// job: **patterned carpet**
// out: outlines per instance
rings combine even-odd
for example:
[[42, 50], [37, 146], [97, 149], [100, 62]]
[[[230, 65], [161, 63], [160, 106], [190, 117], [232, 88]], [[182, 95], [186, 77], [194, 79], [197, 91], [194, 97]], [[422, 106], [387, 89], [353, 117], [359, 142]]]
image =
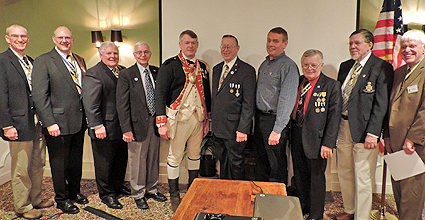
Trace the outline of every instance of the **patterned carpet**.
[[[78, 205], [81, 209], [78, 214], [59, 214], [62, 212], [54, 206], [46, 209], [42, 209], [43, 216], [40, 218], [45, 220], [50, 219], [102, 219], [100, 217], [82, 209], [86, 206], [90, 206], [104, 211], [117, 217], [125, 220], [140, 219], [153, 219], [155, 220], [170, 219], [173, 213], [170, 208], [170, 203], [169, 201], [162, 203], [149, 199], [148, 203], [151, 209], [147, 210], [141, 210], [137, 208], [132, 198], [128, 197], [122, 197], [118, 200], [125, 206], [122, 210], [115, 210], [109, 208], [101, 202], [97, 194], [97, 191], [94, 180], [82, 180], [81, 192], [88, 197], [90, 202], [86, 205]], [[13, 199], [12, 188], [10, 182], [8, 182], [0, 186], [0, 219], [21, 219], [16, 216], [12, 203]], [[343, 212], [342, 199], [340, 192], [332, 192], [327, 195], [325, 210], [325, 220], [332, 219]], [[42, 194], [43, 199], [54, 197], [52, 182], [51, 178], [44, 178], [44, 190]], [[392, 195], [386, 195], [386, 202], [387, 212], [397, 215], [394, 201]], [[379, 209], [380, 194], [375, 194], [373, 200], [373, 209]], [[169, 194], [167, 188], [167, 184], [160, 184], [158, 190], [169, 198]]]

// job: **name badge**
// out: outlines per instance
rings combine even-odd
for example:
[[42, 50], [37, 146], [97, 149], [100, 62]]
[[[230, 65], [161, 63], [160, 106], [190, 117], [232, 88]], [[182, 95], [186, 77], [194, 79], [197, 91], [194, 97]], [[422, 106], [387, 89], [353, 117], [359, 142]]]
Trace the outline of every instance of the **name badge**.
[[412, 93], [418, 92], [418, 86], [416, 85], [411, 85], [413, 86], [409, 86], [408, 85], [407, 90], [409, 94]]

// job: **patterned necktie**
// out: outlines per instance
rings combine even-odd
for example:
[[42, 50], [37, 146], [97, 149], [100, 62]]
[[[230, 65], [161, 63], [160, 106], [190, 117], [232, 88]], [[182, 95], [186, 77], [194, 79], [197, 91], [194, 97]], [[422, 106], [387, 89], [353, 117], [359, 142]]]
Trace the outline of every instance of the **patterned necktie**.
[[402, 91], [403, 87], [405, 83], [408, 79], [410, 76], [412, 72], [410, 67], [408, 67], [406, 76], [405, 77], [401, 84], [399, 92]]
[[301, 92], [300, 97], [297, 108], [296, 112], [296, 116], [295, 120], [298, 127], [301, 127], [303, 123], [304, 117], [304, 104], [306, 99], [306, 95], [309, 89], [312, 87], [308, 80], [303, 85], [302, 91]]
[[352, 92], [353, 89], [357, 81], [359, 75], [363, 68], [360, 63], [356, 62], [353, 68], [352, 69], [351, 76], [349, 80], [345, 86], [343, 90], [343, 108], [342, 112], [345, 112], [348, 108], [348, 101]]
[[[27, 71], [26, 75], [27, 79], [30, 89], [31, 91], [32, 89], [32, 79], [31, 74], [32, 76], [32, 70], [31, 65], [30, 65], [27, 57], [25, 56], [23, 56], [23, 61], [24, 65], [27, 70]], [[22, 62], [21, 59], [20, 62]]]
[[68, 66], [70, 69], [70, 73], [73, 80], [76, 85], [77, 90], [81, 95], [81, 86], [79, 81], [76, 67], [73, 62], [72, 57], [71, 55], [67, 55], [66, 60], [66, 62]]
[[23, 60], [26, 65], [29, 65], [29, 62], [26, 56], [25, 57], [24, 55]]
[[145, 80], [146, 91], [147, 103], [148, 109], [151, 115], [155, 115], [155, 107], [154, 92], [154, 88], [151, 80], [147, 69], [144, 70]]
[[118, 78], [119, 74], [119, 70], [118, 67], [115, 67], [112, 71], [117, 78]]
[[221, 86], [229, 71], [229, 67], [226, 63], [225, 68], [225, 70], [220, 79], [219, 85], [218, 88], [219, 90]]

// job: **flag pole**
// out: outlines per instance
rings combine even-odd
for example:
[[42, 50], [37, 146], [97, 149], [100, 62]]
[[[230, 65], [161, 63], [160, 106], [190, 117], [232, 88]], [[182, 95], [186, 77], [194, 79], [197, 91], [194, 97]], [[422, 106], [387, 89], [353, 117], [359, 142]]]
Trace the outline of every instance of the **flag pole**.
[[[399, 219], [395, 216], [386, 211], [385, 203], [386, 191], [386, 183], [387, 169], [387, 165], [384, 159], [383, 162], [383, 171], [382, 185], [381, 198], [379, 210], [372, 210], [370, 219], [375, 220], [397, 220]], [[386, 149], [384, 146], [384, 155], [387, 154]], [[378, 144], [381, 145], [382, 145], [382, 141]]]

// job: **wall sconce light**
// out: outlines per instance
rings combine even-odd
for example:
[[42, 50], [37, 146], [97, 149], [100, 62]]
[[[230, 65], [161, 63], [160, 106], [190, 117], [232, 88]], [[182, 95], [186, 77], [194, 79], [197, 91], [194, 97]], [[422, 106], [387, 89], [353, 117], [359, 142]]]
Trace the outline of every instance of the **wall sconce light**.
[[407, 24], [404, 24], [403, 27], [403, 33], [407, 32], [409, 29]]
[[122, 35], [121, 30], [111, 30], [111, 41], [115, 43], [118, 47], [118, 42], [123, 42], [122, 37]]
[[99, 48], [101, 44], [101, 42], [104, 42], [103, 38], [102, 33], [101, 31], [91, 31], [92, 43], [96, 43], [96, 48]]

